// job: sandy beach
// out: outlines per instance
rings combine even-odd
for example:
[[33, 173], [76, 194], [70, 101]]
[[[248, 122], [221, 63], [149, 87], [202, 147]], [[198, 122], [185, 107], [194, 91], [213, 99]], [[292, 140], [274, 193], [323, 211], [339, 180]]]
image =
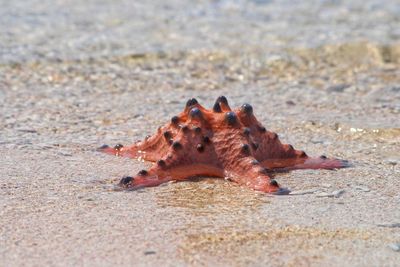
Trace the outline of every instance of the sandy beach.
[[[394, 1], [309, 1], [305, 3], [262, 1], [154, 1], [144, 4], [131, 1], [30, 1], [0, 1], [0, 185], [0, 266], [399, 266], [400, 259], [400, 5]], [[251, 102], [258, 119], [270, 130], [278, 133], [283, 141], [314, 156], [324, 155], [349, 160], [354, 167], [337, 170], [299, 170], [276, 175], [277, 182], [293, 191], [287, 196], [275, 196], [253, 191], [224, 180], [206, 177], [134, 191], [115, 191], [115, 186], [122, 177], [149, 167], [151, 163], [101, 154], [95, 149], [103, 144], [130, 144], [150, 134], [184, 108], [187, 99], [194, 97], [203, 105], [210, 108], [219, 95], [226, 95], [232, 107]]]

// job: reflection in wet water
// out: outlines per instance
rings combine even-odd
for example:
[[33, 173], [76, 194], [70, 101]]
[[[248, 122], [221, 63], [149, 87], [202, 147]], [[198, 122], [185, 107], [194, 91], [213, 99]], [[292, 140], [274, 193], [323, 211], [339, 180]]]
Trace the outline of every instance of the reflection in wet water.
[[[226, 264], [233, 264], [237, 265], [258, 263], [257, 265], [268, 263], [267, 265], [297, 264], [293, 266], [298, 266], [305, 259], [314, 263], [323, 258], [321, 255], [321, 250], [327, 250], [339, 252], [346, 255], [346, 245], [356, 242], [368, 249], [367, 240], [377, 238], [378, 234], [374, 231], [354, 229], [343, 229], [329, 230], [307, 227], [298, 227], [294, 226], [279, 228], [270, 225], [271, 228], [262, 232], [247, 230], [238, 231], [235, 229], [227, 229], [221, 232], [211, 233], [204, 232], [199, 234], [189, 235], [180, 247], [180, 255], [188, 262], [201, 265], [210, 260], [214, 260]], [[299, 255], [304, 255], [304, 259], [299, 262]], [[257, 257], [254, 255], [262, 255]]]
[[188, 212], [192, 215], [199, 216], [207, 214], [216, 214], [227, 213], [231, 214], [237, 212], [254, 212], [260, 209], [260, 206], [270, 203], [268, 195], [255, 192], [218, 178], [206, 178], [204, 179], [196, 179], [191, 182], [181, 182], [174, 184], [169, 184], [167, 188], [157, 195], [157, 204], [161, 207], [170, 207], [181, 208]]

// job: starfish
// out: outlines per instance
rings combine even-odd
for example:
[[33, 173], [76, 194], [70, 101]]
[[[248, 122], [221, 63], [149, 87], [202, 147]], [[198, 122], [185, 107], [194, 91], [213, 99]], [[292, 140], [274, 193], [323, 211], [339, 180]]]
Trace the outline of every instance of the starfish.
[[332, 169], [348, 167], [348, 161], [336, 159], [329, 159], [324, 156], [318, 157], [310, 157], [303, 151], [294, 149], [292, 145], [281, 143], [276, 133], [267, 130], [254, 116], [253, 109], [250, 104], [245, 104], [232, 111], [225, 96], [219, 96], [211, 110], [204, 108], [193, 98], [188, 100], [184, 109], [179, 115], [173, 117], [152, 136], [147, 136], [144, 141], [139, 141], [129, 146], [119, 144], [114, 147], [104, 145], [98, 149], [105, 153], [154, 162], [150, 169], [140, 171], [134, 176], [127, 176], [121, 179], [118, 186], [131, 190], [145, 187], [156, 186], [171, 181], [183, 181], [195, 176], [208, 176], [224, 178], [258, 191], [277, 194], [288, 194], [290, 190], [280, 187], [276, 180], [272, 178], [272, 173], [297, 169]]

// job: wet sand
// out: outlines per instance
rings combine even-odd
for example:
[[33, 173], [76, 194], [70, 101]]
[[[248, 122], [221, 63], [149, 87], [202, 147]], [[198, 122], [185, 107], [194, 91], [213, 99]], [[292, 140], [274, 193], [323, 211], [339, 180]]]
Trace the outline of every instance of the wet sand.
[[[54, 5], [28, 1], [24, 5], [3, 3], [0, 54], [0, 180], [0, 266], [133, 266], [397, 266], [400, 256], [394, 245], [400, 243], [400, 122], [400, 60], [398, 5], [391, 1], [362, 3], [357, 1], [347, 6], [334, 2], [318, 2], [300, 5], [277, 4], [266, 1], [227, 1], [178, 4], [137, 4], [88, 1], [85, 5], [61, 1]], [[269, 130], [277, 132], [282, 140], [312, 155], [323, 155], [350, 160], [354, 167], [335, 171], [317, 170], [302, 170], [276, 175], [279, 184], [291, 189], [293, 194], [288, 196], [273, 196], [255, 192], [220, 179], [203, 178], [130, 192], [112, 190], [120, 178], [147, 167], [149, 163], [100, 154], [94, 150], [102, 144], [130, 143], [154, 132], [157, 127], [179, 112], [188, 98], [195, 97], [205, 106], [210, 107], [218, 95], [226, 95], [232, 106], [251, 103], [257, 116]], [[160, 16], [145, 23], [154, 12]], [[322, 13], [324, 17], [309, 17]]]

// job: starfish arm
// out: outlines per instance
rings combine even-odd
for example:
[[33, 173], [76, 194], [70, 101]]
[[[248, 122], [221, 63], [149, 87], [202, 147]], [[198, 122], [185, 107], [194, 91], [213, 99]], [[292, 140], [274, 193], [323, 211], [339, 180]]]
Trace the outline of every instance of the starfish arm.
[[254, 190], [270, 193], [283, 193], [283, 189], [281, 189], [276, 181], [270, 178], [268, 174], [268, 170], [260, 165], [259, 161], [254, 158], [253, 156], [255, 149], [249, 143], [249, 137], [243, 133], [243, 126], [237, 118], [237, 113], [227, 112], [218, 124], [220, 127], [224, 127], [224, 131], [214, 131], [213, 144], [215, 145], [216, 153], [217, 154], [225, 172], [224, 175], [226, 179], [231, 180]]
[[130, 177], [130, 176], [122, 178], [119, 184], [122, 187], [131, 190], [139, 189], [145, 187], [151, 187], [155, 186], [172, 181], [182, 181], [187, 180], [192, 177], [204, 175], [204, 176], [221, 177], [224, 175], [221, 169], [214, 167], [210, 165], [200, 164], [193, 164], [191, 165], [183, 164], [179, 166], [173, 165], [169, 166], [163, 161], [161, 161], [162, 166], [161, 167], [159, 161], [148, 170], [144, 170], [140, 171], [136, 176]]
[[310, 157], [306, 157], [300, 158], [276, 159], [268, 159], [261, 162], [262, 166], [271, 169], [278, 171], [287, 171], [299, 169], [325, 169], [332, 170], [334, 169], [350, 167], [352, 165], [346, 160], [334, 159], [330, 159], [323, 156], [319, 157]]
[[104, 145], [97, 150], [99, 151], [108, 154], [125, 157], [133, 158], [141, 160], [145, 160], [155, 162], [158, 158], [160, 154], [165, 154], [168, 150], [173, 141], [172, 137], [178, 133], [179, 129], [176, 127], [171, 127], [172, 122], [167, 124], [163, 127], [160, 127], [157, 131], [153, 136], [147, 136], [144, 141], [139, 141], [129, 146], [118, 145], [111, 147]]
[[305, 151], [296, 150], [290, 145], [281, 143], [277, 134], [273, 132], [269, 131], [258, 121], [254, 115], [252, 106], [248, 104], [244, 104], [240, 108], [235, 110], [236, 113], [241, 123], [245, 128], [245, 133], [247, 137], [248, 141], [251, 145], [254, 157], [261, 162], [267, 159], [276, 159], [299, 158], [306, 157]]
[[[160, 156], [167, 153], [169, 148], [181, 131], [187, 133], [191, 130], [195, 130], [199, 133], [200, 126], [204, 126], [206, 120], [202, 117], [205, 116], [209, 121], [212, 117], [212, 113], [199, 104], [195, 99], [190, 99], [187, 103], [184, 111], [178, 115], [171, 118], [169, 122], [162, 127], [159, 127], [156, 133], [151, 136], [147, 136], [144, 141], [139, 141], [129, 146], [124, 146], [120, 144], [110, 148], [108, 145], [104, 145], [96, 150], [104, 153], [119, 156], [154, 162], [158, 160]], [[200, 114], [200, 116], [190, 113], [194, 108], [198, 110]], [[188, 125], [184, 124], [188, 121]], [[226, 108], [229, 108], [228, 104]]]
[[194, 176], [205, 176], [224, 177], [223, 169], [215, 152], [215, 148], [206, 135], [206, 133], [196, 126], [189, 128], [182, 125], [176, 135], [172, 136], [174, 138], [168, 149], [165, 153], [161, 153], [155, 164], [148, 170], [141, 170], [136, 176], [132, 177], [129, 182], [124, 177], [119, 184], [127, 189], [133, 189], [150, 186], [155, 186], [170, 181], [177, 181], [186, 180]]
[[233, 181], [239, 184], [247, 187], [254, 190], [269, 193], [279, 194], [283, 194], [288, 193], [288, 190], [281, 188], [276, 181], [269, 176], [269, 170], [265, 168], [254, 158], [250, 156], [251, 157], [245, 157], [225, 167], [225, 178]]
[[292, 145], [281, 143], [277, 134], [269, 131], [259, 122], [253, 114], [253, 110], [250, 104], [245, 104], [240, 108], [235, 110], [235, 111], [241, 122], [246, 128], [246, 134], [251, 145], [253, 154], [256, 159], [261, 162], [262, 166], [269, 169], [287, 171], [285, 170], [302, 169], [332, 169], [348, 167], [350, 166], [347, 161], [335, 159], [328, 159], [325, 157], [316, 158], [308, 157], [304, 151], [294, 149]]

